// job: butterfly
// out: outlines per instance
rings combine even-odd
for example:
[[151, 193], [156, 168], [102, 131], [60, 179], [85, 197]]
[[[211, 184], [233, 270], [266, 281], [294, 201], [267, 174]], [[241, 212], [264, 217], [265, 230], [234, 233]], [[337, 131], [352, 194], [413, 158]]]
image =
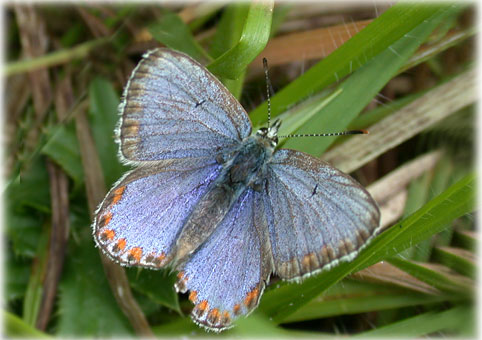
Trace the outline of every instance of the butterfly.
[[296, 150], [276, 149], [280, 121], [251, 135], [252, 126], [246, 111], [224, 86], [204, 67], [183, 53], [161, 48], [146, 53], [134, 70], [125, 88], [120, 109], [120, 121], [116, 132], [121, 161], [134, 167], [114, 185], [96, 211], [93, 232], [96, 243], [111, 259], [123, 265], [157, 269], [169, 267], [177, 271], [176, 291], [186, 293], [194, 306], [191, 316], [195, 323], [212, 331], [220, 331], [232, 326], [234, 320], [249, 313], [257, 306], [271, 275], [275, 274], [283, 280], [298, 280], [330, 268], [342, 261], [351, 261], [379, 230], [380, 213], [377, 204], [365, 189], [351, 177], [316, 158]]

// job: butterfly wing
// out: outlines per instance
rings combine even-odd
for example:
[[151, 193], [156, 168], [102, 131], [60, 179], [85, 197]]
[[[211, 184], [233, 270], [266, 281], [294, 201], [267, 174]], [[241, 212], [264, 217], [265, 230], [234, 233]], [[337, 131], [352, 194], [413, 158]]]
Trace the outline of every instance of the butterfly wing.
[[219, 331], [229, 327], [235, 318], [247, 314], [256, 307], [272, 269], [272, 263], [266, 217], [262, 207], [262, 194], [248, 188], [234, 204], [217, 228], [201, 247], [197, 249], [185, 263], [181, 265], [176, 290], [183, 292], [190, 291], [189, 298], [195, 305], [191, 315], [196, 323], [211, 330]]
[[275, 153], [268, 166], [268, 176], [264, 198], [267, 213], [270, 237], [276, 275], [284, 279], [296, 279], [320, 270], [327, 269], [342, 261], [348, 261], [354, 258], [362, 247], [372, 238], [379, 228], [380, 213], [376, 203], [364, 188], [352, 178], [324, 162], [307, 154], [292, 150], [282, 149]]
[[225, 87], [216, 78], [197, 62], [184, 54], [166, 49], [156, 49], [145, 54], [133, 72], [124, 92], [124, 100], [120, 107], [121, 121], [117, 132], [121, 153], [126, 162], [137, 163], [165, 159], [214, 156], [221, 150], [229, 149], [251, 133], [251, 123], [244, 109]]
[[94, 237], [98, 246], [113, 259], [124, 265], [134, 265], [153, 268], [160, 268], [167, 264], [174, 256], [173, 251], [177, 237], [181, 230], [186, 219], [202, 196], [211, 189], [210, 187], [222, 168], [213, 160], [190, 158], [192, 159], [173, 160], [160, 162], [154, 166], [141, 166], [128, 173], [111, 189], [97, 211], [93, 227]]

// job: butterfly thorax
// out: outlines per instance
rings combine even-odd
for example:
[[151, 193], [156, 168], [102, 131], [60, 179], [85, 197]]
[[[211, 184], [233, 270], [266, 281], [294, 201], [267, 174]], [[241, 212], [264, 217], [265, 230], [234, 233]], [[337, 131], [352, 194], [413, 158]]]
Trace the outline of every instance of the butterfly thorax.
[[262, 144], [257, 136], [251, 136], [246, 139], [228, 162], [224, 164], [224, 168], [223, 171], [225, 176], [220, 176], [220, 180], [219, 185], [228, 186], [235, 192], [243, 191], [245, 188], [250, 187], [259, 191], [258, 188], [265, 176], [265, 165], [271, 156], [273, 151]]
[[235, 192], [241, 191], [248, 187], [260, 192], [262, 183], [266, 176], [266, 164], [272, 156], [278, 141], [277, 133], [281, 123], [278, 119], [271, 127], [259, 129], [255, 135], [245, 138], [241, 144], [234, 151], [217, 158], [223, 166], [223, 171], [217, 184], [228, 186]]

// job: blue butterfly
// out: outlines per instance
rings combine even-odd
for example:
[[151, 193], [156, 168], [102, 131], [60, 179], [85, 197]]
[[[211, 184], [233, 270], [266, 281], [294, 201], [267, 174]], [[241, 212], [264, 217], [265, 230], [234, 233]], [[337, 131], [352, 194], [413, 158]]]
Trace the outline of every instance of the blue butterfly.
[[332, 267], [342, 261], [351, 261], [379, 230], [380, 214], [376, 202], [354, 179], [316, 158], [298, 151], [284, 149], [276, 150], [280, 121], [251, 135], [252, 126], [246, 111], [221, 83], [201, 65], [184, 54], [166, 49], [156, 49], [145, 54], [133, 72], [126, 86], [120, 110], [121, 119], [117, 132], [121, 160], [135, 168], [123, 176], [113, 187], [98, 208], [93, 226], [95, 242], [109, 257], [123, 265], [156, 269], [168, 267], [178, 270], [178, 280], [175, 287], [178, 292], [189, 292], [189, 300], [194, 303], [192, 320], [210, 330], [219, 331], [230, 327], [235, 319], [250, 312], [256, 307], [272, 273], [285, 280], [297, 280]]

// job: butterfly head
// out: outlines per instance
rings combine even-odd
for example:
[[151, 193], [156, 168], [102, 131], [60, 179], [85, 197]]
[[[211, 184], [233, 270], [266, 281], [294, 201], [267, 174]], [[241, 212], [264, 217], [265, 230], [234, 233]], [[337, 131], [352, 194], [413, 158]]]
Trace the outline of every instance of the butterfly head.
[[267, 144], [273, 149], [275, 148], [278, 143], [278, 137], [277, 135], [281, 122], [278, 118], [273, 124], [267, 128], [265, 127], [262, 128], [257, 131], [256, 136], [262, 140]]

